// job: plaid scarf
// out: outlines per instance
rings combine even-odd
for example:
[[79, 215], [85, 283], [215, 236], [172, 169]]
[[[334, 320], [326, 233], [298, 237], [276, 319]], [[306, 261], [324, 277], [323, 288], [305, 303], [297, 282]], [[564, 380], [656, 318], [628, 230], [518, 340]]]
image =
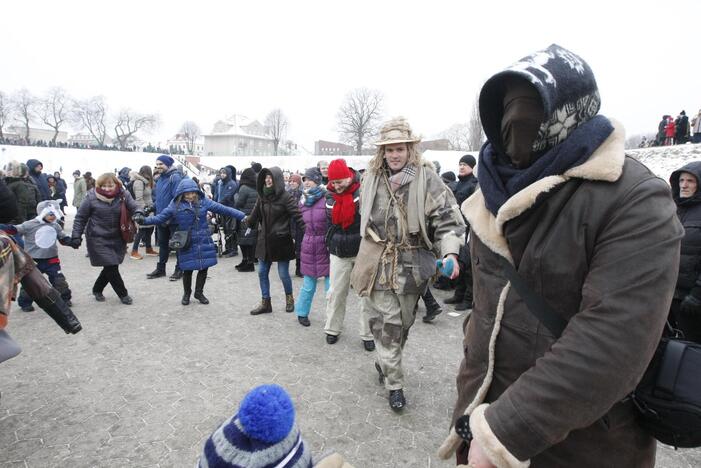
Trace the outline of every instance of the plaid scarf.
[[408, 184], [413, 181], [416, 175], [417, 168], [413, 165], [406, 165], [405, 167], [395, 174], [391, 175], [388, 177], [390, 188], [392, 192], [396, 192], [401, 186]]

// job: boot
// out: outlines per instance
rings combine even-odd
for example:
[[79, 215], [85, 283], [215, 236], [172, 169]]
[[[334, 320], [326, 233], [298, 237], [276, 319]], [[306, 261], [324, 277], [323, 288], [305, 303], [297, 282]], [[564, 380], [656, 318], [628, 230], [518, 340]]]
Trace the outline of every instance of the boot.
[[286, 312], [293, 312], [294, 310], [294, 298], [292, 294], [286, 294], [286, 309], [285, 307]]
[[303, 326], [308, 327], [310, 326], [310, 322], [308, 318], [309, 317], [299, 316], [297, 318], [299, 323]]
[[435, 317], [442, 313], [442, 309], [428, 289], [427, 292], [423, 297], [424, 302], [426, 309], [426, 314], [422, 320], [427, 323], [435, 319]]
[[158, 268], [157, 267], [154, 271], [148, 274], [147, 275], [147, 279], [152, 279], [166, 276], [166, 275], [165, 271]]
[[170, 281], [177, 281], [181, 279], [183, 275], [182, 270], [178, 269], [177, 268], [169, 278]]
[[443, 301], [445, 305], [446, 304], [458, 304], [462, 302], [465, 296], [466, 290], [463, 284], [459, 283], [455, 290], [453, 296]]
[[181, 304], [184, 305], [189, 305], [190, 301], [190, 297], [191, 293], [190, 291], [185, 291], [181, 300]]
[[249, 261], [244, 264], [237, 270], [240, 272], [253, 272], [255, 271], [255, 267], [253, 261]]
[[205, 305], [209, 304], [209, 300], [204, 296], [203, 291], [199, 290], [195, 290], [194, 298], [198, 300], [200, 303]]
[[42, 297], [33, 298], [39, 307], [43, 309], [66, 333], [75, 334], [79, 332], [82, 328], [80, 322], [70, 309], [65, 303], [61, 297], [59, 292], [52, 287], [48, 294]]
[[468, 296], [466, 295], [463, 300], [463, 301], [456, 305], [455, 308], [456, 311], [463, 311], [467, 310], [472, 309], [473, 305], [473, 300], [472, 296]]
[[252, 310], [250, 312], [251, 315], [259, 315], [265, 313], [272, 313], [271, 300], [270, 298], [262, 298], [261, 303], [259, 306]]
[[160, 253], [152, 248], [146, 248], [145, 250], [145, 254], [149, 256], [158, 256], [159, 254]]

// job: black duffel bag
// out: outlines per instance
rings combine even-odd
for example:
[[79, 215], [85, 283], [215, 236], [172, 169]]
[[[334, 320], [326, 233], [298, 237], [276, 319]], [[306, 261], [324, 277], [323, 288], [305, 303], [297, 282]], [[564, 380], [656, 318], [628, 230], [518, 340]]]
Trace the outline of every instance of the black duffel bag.
[[676, 447], [688, 448], [701, 446], [701, 344], [680, 340], [676, 334], [662, 339], [640, 383], [631, 395], [632, 399], [639, 411], [639, 422], [642, 427], [660, 442]]

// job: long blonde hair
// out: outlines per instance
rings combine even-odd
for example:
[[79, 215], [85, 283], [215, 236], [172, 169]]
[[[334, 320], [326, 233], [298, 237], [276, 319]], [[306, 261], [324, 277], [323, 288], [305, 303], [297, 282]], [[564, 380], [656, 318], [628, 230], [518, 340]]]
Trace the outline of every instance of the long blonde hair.
[[[378, 172], [385, 166], [385, 144], [377, 147], [376, 155], [369, 161], [367, 168], [369, 171]], [[407, 165], [414, 165], [418, 167], [422, 164], [422, 156], [417, 143], [406, 142], [408, 155]]]

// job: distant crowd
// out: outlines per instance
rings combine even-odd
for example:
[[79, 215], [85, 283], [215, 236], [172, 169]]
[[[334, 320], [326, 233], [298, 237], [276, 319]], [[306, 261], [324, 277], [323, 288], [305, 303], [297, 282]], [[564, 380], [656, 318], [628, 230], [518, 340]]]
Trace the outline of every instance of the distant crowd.
[[650, 140], [644, 136], [638, 146], [640, 148], [659, 146], [667, 146], [685, 144], [689, 142], [694, 143], [701, 143], [701, 108], [697, 114], [690, 120], [683, 109], [676, 118], [666, 114], [662, 116], [662, 118], [658, 125], [658, 131], [654, 140]]
[[163, 148], [159, 146], [154, 146], [150, 143], [146, 146], [140, 149], [135, 145], [128, 146], [121, 148], [115, 145], [87, 145], [78, 143], [56, 142], [49, 140], [32, 140], [24, 138], [10, 138], [0, 137], [0, 145], [29, 146], [55, 148], [86, 149], [112, 151], [141, 152], [149, 153], [170, 154], [174, 154], [185, 155], [184, 151], [176, 147]]

